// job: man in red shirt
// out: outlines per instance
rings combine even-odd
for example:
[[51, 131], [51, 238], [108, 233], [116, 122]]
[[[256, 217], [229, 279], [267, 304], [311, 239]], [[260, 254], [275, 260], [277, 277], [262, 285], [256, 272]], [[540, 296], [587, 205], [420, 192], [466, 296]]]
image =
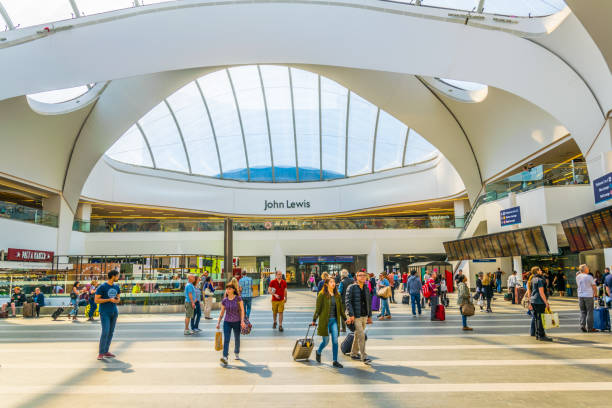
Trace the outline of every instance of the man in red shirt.
[[285, 280], [283, 280], [283, 275], [281, 271], [276, 271], [276, 279], [272, 280], [269, 285], [268, 291], [272, 296], [273, 327], [274, 330], [277, 326], [277, 314], [279, 318], [279, 332], [283, 332], [283, 326], [282, 328], [283, 319], [284, 305], [287, 299], [287, 284]]
[[404, 271], [402, 275], [402, 282], [403, 286], [402, 290], [404, 293], [408, 292], [407, 285], [408, 275], [407, 271]]

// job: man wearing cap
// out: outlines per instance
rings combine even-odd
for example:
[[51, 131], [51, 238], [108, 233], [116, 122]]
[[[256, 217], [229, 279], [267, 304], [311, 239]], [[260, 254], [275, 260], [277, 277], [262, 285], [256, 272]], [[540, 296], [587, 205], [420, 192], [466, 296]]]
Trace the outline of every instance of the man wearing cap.
[[14, 293], [11, 297], [11, 301], [2, 305], [2, 312], [5, 312], [10, 303], [12, 312], [12, 316], [16, 318], [16, 307], [21, 307], [26, 302], [26, 298], [25, 294], [21, 293], [21, 287], [14, 287]]

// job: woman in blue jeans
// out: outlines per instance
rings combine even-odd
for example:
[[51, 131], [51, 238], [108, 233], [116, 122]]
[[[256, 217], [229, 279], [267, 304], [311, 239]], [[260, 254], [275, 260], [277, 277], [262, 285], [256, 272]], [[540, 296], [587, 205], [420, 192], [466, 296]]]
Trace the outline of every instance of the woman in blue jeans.
[[88, 321], [94, 321], [94, 315], [97, 308], [97, 305], [95, 301], [95, 295], [98, 284], [98, 282], [94, 280], [93, 280], [90, 285], [89, 292], [89, 303], [90, 309], [89, 307]]
[[225, 317], [223, 324], [223, 354], [221, 361], [224, 365], [228, 365], [229, 347], [232, 332], [233, 330], [235, 341], [235, 359], [239, 361], [240, 341], [240, 337], [241, 327], [246, 327], [245, 322], [245, 314], [243, 301], [238, 294], [238, 288], [231, 283], [226, 286], [226, 292], [221, 304], [221, 308], [216, 329], [220, 329], [221, 320]]
[[324, 281], [323, 289], [317, 294], [316, 306], [312, 324], [314, 327], [318, 318], [319, 323], [317, 333], [323, 339], [316, 353], [316, 359], [319, 364], [321, 361], [321, 355], [323, 350], [329, 343], [330, 336], [332, 341], [333, 366], [337, 368], [344, 368], [338, 361], [338, 346], [339, 326], [338, 322], [341, 322], [343, 332], [346, 332], [345, 312], [341, 297], [337, 289], [335, 279], [329, 278]]
[[72, 308], [70, 312], [69, 311], [69, 316], [72, 316], [72, 320], [73, 322], [77, 320], [78, 311], [79, 305], [78, 307], [79, 295], [79, 286], [80, 282], [76, 281], [74, 284], [70, 294], [70, 301]]
[[201, 302], [202, 296], [201, 281], [200, 277], [196, 276], [194, 284], [196, 294], [195, 297], [195, 305], [194, 316], [192, 317], [190, 322], [191, 330], [195, 332], [203, 331], [199, 328], [199, 324], [201, 317], [202, 313]]
[[[391, 316], [389, 304], [389, 298], [384, 298], [379, 296], [381, 300], [381, 310], [379, 315], [377, 316], [379, 320], [391, 319]], [[382, 273], [377, 284], [377, 291], [385, 287], [390, 286], [390, 282], [387, 278], [387, 273]]]

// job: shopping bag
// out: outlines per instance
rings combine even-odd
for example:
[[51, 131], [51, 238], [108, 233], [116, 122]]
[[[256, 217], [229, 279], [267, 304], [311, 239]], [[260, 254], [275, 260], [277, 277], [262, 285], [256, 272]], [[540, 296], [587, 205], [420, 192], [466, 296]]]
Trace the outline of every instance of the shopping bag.
[[217, 331], [215, 335], [215, 350], [217, 351], [221, 351], [223, 348], [223, 336], [221, 332], [219, 331]]
[[378, 296], [374, 295], [372, 297], [371, 305], [372, 311], [379, 311], [380, 309], [380, 299]]
[[544, 329], [558, 328], [560, 325], [558, 313], [554, 313], [549, 310], [551, 309], [546, 309], [545, 313], [543, 314], [542, 315], [542, 321]]
[[472, 316], [475, 314], [475, 308], [473, 304], [471, 303], [466, 303], [462, 305], [460, 309], [462, 314], [467, 317]]

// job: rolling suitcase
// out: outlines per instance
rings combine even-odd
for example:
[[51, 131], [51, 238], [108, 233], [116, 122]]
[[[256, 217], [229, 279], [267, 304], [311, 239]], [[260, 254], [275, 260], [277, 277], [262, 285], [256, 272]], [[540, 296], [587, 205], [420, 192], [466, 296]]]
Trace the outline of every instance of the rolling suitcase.
[[441, 321], [444, 321], [445, 319], [445, 309], [443, 305], [438, 305], [436, 310], [435, 317]]
[[64, 309], [61, 307], [60, 307], [53, 312], [51, 316], [53, 320], [57, 320], [58, 317], [63, 313]]
[[521, 287], [517, 287], [516, 289], [517, 297], [516, 303], [519, 304], [521, 304], [523, 298], [526, 292], [525, 288]]
[[[341, 352], [345, 355], [349, 355], [351, 351], [354, 338], [354, 334], [352, 331], [347, 334], [345, 338], [342, 342], [341, 345]], [[367, 342], [367, 333], [365, 333], [365, 339]]]
[[402, 304], [410, 304], [410, 296], [408, 295], [403, 295], [402, 300]]
[[379, 311], [380, 309], [380, 299], [377, 295], [373, 295], [372, 298], [371, 303], [371, 307], [372, 311]]
[[601, 331], [611, 331], [611, 327], [609, 310], [603, 306], [593, 310], [594, 324], [594, 328]]
[[24, 319], [25, 318], [30, 318], [35, 317], [36, 313], [36, 307], [35, 303], [24, 303], [22, 311]]
[[314, 347], [314, 329], [312, 336], [308, 338], [309, 332], [311, 327], [317, 327], [315, 326], [310, 326], [309, 324], [306, 336], [297, 340], [294, 347], [292, 354], [294, 361], [301, 360], [308, 360], [311, 354]]

